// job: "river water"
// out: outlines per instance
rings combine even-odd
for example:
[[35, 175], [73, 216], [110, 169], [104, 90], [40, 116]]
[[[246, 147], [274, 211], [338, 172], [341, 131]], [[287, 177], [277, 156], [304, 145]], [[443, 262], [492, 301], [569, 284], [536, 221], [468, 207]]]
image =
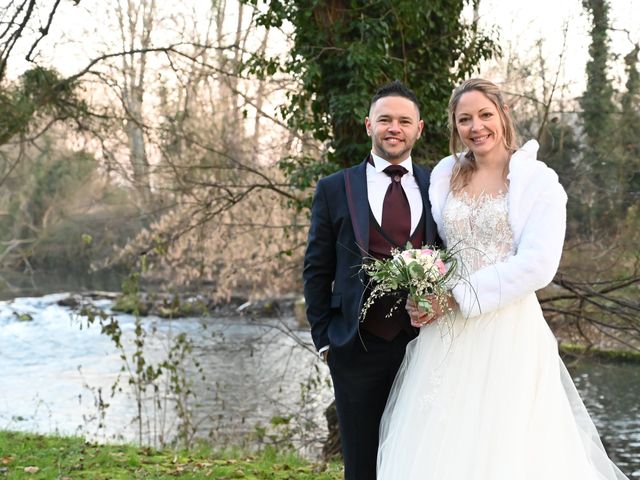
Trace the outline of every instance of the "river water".
[[[171, 321], [154, 317], [142, 318], [142, 327], [146, 330], [144, 357], [148, 364], [157, 364], [166, 358], [173, 339], [185, 332], [193, 342], [192, 357], [200, 363], [198, 368], [188, 361], [184, 367], [195, 396], [188, 395], [189, 419], [197, 436], [210, 438], [219, 445], [254, 445], [260, 441], [293, 443], [309, 455], [317, 454], [326, 430], [323, 410], [332, 398], [327, 369], [318, 362], [306, 328], [297, 327], [293, 318], [259, 320], [239, 315], [233, 318], [188, 318]], [[20, 298], [0, 303], [0, 429], [77, 434], [99, 441], [136, 441], [142, 432], [143, 443], [157, 445], [175, 436], [180, 420], [175, 411], [175, 395], [165, 393], [164, 376], [157, 382], [159, 391], [154, 400], [143, 402], [143, 423], [135, 422], [137, 403], [126, 373], [122, 373], [122, 354], [96, 324], [87, 328], [85, 320], [57, 303], [66, 293], [33, 298]], [[637, 365], [602, 364], [582, 361], [569, 369], [610, 454], [622, 470], [632, 478], [640, 478], [640, 370]], [[126, 357], [132, 359], [135, 317], [120, 314], [116, 317], [122, 329]], [[92, 303], [109, 313], [110, 300], [100, 300]], [[118, 378], [120, 391], [111, 396], [111, 388]], [[29, 313], [32, 321], [21, 321], [18, 316]], [[100, 401], [110, 404], [106, 409], [98, 409]]]

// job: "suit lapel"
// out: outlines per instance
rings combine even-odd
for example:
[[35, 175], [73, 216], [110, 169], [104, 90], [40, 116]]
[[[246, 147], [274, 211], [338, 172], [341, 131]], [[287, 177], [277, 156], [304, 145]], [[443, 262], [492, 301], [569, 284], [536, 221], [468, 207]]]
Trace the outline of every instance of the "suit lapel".
[[367, 179], [366, 174], [367, 158], [362, 163], [350, 168], [345, 172], [348, 177], [347, 199], [356, 241], [363, 257], [368, 255], [369, 245], [369, 206], [367, 188]]

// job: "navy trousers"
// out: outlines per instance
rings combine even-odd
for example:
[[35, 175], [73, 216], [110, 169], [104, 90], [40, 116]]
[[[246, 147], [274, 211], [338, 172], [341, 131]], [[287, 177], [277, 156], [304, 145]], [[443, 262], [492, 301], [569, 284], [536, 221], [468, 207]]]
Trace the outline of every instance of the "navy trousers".
[[358, 339], [353, 352], [346, 354], [329, 352], [328, 362], [333, 382], [340, 430], [345, 468], [345, 480], [375, 480], [380, 421], [393, 382], [404, 357], [406, 346], [411, 337], [403, 330], [391, 341], [386, 341], [362, 330], [363, 345]]

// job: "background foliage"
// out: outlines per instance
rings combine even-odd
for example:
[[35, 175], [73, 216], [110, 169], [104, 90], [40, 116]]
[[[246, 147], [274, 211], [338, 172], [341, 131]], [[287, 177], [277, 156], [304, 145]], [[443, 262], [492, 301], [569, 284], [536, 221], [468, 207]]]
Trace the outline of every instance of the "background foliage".
[[[96, 3], [91, 0], [52, 2], [40, 10], [27, 8], [32, 0], [25, 0], [3, 7], [4, 18], [12, 19], [2, 33], [0, 100], [5, 113], [0, 121], [0, 226], [0, 273], [7, 292], [18, 292], [17, 275], [37, 284], [38, 271], [53, 277], [72, 271], [117, 272], [145, 257], [150, 263], [142, 278], [142, 287], [202, 293], [213, 300], [298, 292], [310, 194], [318, 177], [359, 162], [370, 148], [363, 126], [372, 93], [383, 83], [399, 78], [417, 92], [426, 129], [413, 157], [430, 166], [447, 153], [446, 104], [454, 84], [478, 72], [499, 82], [507, 94], [523, 138], [537, 138], [541, 144], [540, 157], [556, 170], [569, 194], [569, 225], [563, 265], [553, 288], [566, 292], [546, 310], [558, 321], [580, 326], [585, 321], [602, 329], [613, 328], [626, 339], [637, 334], [637, 293], [639, 262], [640, 143], [636, 133], [640, 112], [639, 40], [630, 31], [628, 49], [621, 58], [611, 51], [609, 5], [606, 0], [583, 0], [590, 38], [585, 91], [576, 97], [561, 74], [565, 51], [556, 66], [542, 55], [542, 37], [530, 52], [515, 48], [478, 27], [478, 0], [416, 2], [407, 0], [358, 2], [349, 0], [249, 0], [160, 6], [156, 1]], [[96, 49], [73, 73], [61, 74], [42, 55], [63, 6], [102, 18], [104, 23], [94, 33]], [[31, 67], [9, 79], [13, 62], [25, 52]]]

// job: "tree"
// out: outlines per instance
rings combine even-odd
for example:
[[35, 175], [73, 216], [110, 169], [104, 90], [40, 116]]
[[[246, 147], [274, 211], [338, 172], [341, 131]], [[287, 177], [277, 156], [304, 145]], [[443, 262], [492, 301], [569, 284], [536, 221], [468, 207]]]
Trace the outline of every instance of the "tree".
[[[287, 154], [289, 132], [284, 124], [262, 110], [272, 108], [270, 94], [283, 84], [269, 79], [247, 78], [242, 71], [244, 62], [251, 51], [266, 51], [269, 30], [255, 26], [255, 8], [233, 2], [217, 2], [208, 9], [201, 9], [198, 15], [171, 10], [172, 31], [167, 33], [162, 24], [155, 27], [154, 37], [179, 42], [169, 51], [147, 53], [149, 65], [158, 65], [159, 60], [165, 60], [164, 69], [155, 82], [150, 70], [146, 84], [147, 98], [157, 95], [158, 103], [146, 103], [144, 121], [140, 122], [150, 151], [155, 154], [151, 170], [154, 198], [147, 226], [117, 255], [117, 260], [125, 262], [144, 252], [151, 268], [144, 275], [144, 280], [157, 280], [166, 288], [190, 288], [221, 298], [238, 295], [290, 292], [299, 282], [299, 259], [291, 256], [304, 242], [302, 229], [288, 228], [297, 224], [297, 217], [282, 201], [293, 196], [273, 162]], [[122, 135], [122, 126], [113, 121], [115, 135]], [[232, 26], [227, 19], [233, 14], [238, 17]], [[121, 85], [122, 79], [118, 70], [113, 77]], [[114, 156], [113, 163], [124, 156]], [[119, 172], [125, 168], [115, 165]]]
[[623, 182], [625, 192], [623, 207], [628, 208], [637, 206], [640, 199], [640, 140], [637, 133], [637, 127], [640, 123], [640, 74], [638, 70], [638, 56], [640, 52], [640, 44], [636, 44], [630, 52], [624, 57], [627, 75], [626, 89], [621, 98], [621, 115], [619, 133], [619, 142], [623, 150], [623, 174], [619, 176]]
[[[43, 67], [36, 64], [21, 75], [18, 81], [9, 82], [6, 78], [10, 58], [17, 51], [26, 51], [26, 61], [34, 62], [39, 44], [48, 34], [51, 26], [58, 13], [60, 0], [46, 6], [36, 6], [36, 0], [20, 0], [10, 2], [0, 8], [0, 16], [3, 20], [0, 32], [0, 107], [3, 113], [0, 123], [0, 145], [7, 143], [14, 135], [26, 133], [35, 120], [45, 117], [55, 120], [68, 118], [79, 111], [83, 111], [83, 105], [76, 97], [77, 82], [73, 79], [63, 79], [55, 69]], [[38, 31], [37, 37], [27, 35], [28, 31]], [[0, 178], [0, 185], [5, 180], [7, 171]], [[73, 4], [78, 4], [80, 0], [73, 0]], [[39, 27], [34, 27], [34, 23], [40, 23]]]
[[611, 81], [608, 77], [608, 64], [610, 57], [608, 32], [610, 25], [608, 16], [609, 5], [607, 0], [583, 0], [583, 7], [591, 15], [591, 44], [589, 48], [590, 59], [586, 65], [587, 87], [580, 101], [582, 112], [581, 116], [585, 139], [582, 160], [585, 165], [588, 177], [585, 182], [583, 211], [582, 215], [585, 220], [585, 233], [593, 234], [599, 225], [609, 229], [613, 226], [607, 220], [619, 219], [621, 193], [618, 182], [619, 160], [616, 156], [615, 131], [616, 126], [613, 116], [616, 110], [613, 98], [614, 91]]
[[[361, 161], [371, 147], [362, 125], [364, 117], [368, 112], [369, 100], [379, 85], [398, 79], [409, 85], [421, 101], [421, 112], [426, 124], [423, 140], [416, 148], [415, 157], [422, 162], [432, 162], [447, 152], [446, 106], [454, 84], [471, 74], [479, 61], [497, 53], [499, 48], [492, 40], [478, 31], [476, 23], [466, 23], [461, 17], [466, 1], [441, 0], [426, 2], [416, 2], [412, 0], [387, 0], [372, 2], [358, 2], [350, 0], [279, 0], [268, 2], [268, 7], [258, 20], [263, 26], [283, 28], [292, 25], [294, 32], [284, 60], [255, 56], [249, 66], [254, 71], [267, 75], [279, 72], [293, 77], [298, 83], [296, 90], [287, 92], [287, 101], [280, 111], [290, 126], [321, 146], [321, 153], [310, 155], [301, 147], [301, 153], [280, 163], [295, 188], [309, 187], [320, 176]], [[261, 3], [257, 0], [243, 0], [254, 5]]]
[[[93, 153], [82, 149], [71, 150], [67, 144], [69, 130], [64, 124], [49, 129], [39, 137], [28, 142], [11, 142], [0, 147], [0, 164], [8, 163], [16, 165], [3, 184], [0, 202], [0, 290], [11, 290], [42, 282], [48, 286], [54, 285], [60, 289], [62, 285], [76, 288], [84, 281], [91, 281], [90, 265], [112, 255], [114, 246], [141, 227], [134, 221], [122, 221], [133, 214], [128, 202], [128, 192], [116, 185], [110, 185], [104, 179]], [[112, 270], [98, 275], [104, 278], [116, 272]]]
[[145, 206], [151, 202], [151, 196], [149, 162], [145, 144], [144, 119], [143, 113], [145, 92], [147, 77], [147, 51], [151, 46], [151, 35], [156, 22], [156, 0], [145, 0], [138, 2], [128, 2], [118, 1], [114, 8], [117, 18], [122, 48], [122, 52], [128, 52], [120, 57], [121, 92], [120, 97], [125, 114], [125, 132], [128, 140], [129, 160], [132, 172], [132, 183], [137, 190], [140, 198], [140, 203]]
[[608, 0], [583, 0], [583, 5], [586, 11], [590, 13], [592, 18], [591, 41], [589, 52], [591, 58], [588, 62], [586, 67], [587, 79], [587, 87], [580, 101], [583, 111], [583, 123], [588, 142], [594, 145], [602, 144], [612, 131], [610, 116], [615, 110], [613, 99], [614, 91], [610, 81], [607, 77], [608, 71], [608, 63], [610, 55], [608, 31], [610, 27], [608, 16], [609, 9]]
[[[56, 0], [52, 3], [48, 1], [48, 5], [37, 5], [37, 0], [18, 0], [9, 2], [0, 8], [0, 18], [2, 18], [2, 29], [0, 29], [0, 81], [4, 81], [10, 57], [22, 40], [26, 37], [28, 42], [27, 48], [26, 60], [32, 63], [37, 53], [37, 48], [40, 43], [49, 33], [50, 27], [57, 16], [61, 0]], [[25, 36], [25, 32], [37, 31], [39, 35], [35, 37]], [[41, 23], [37, 29], [32, 26], [35, 22]], [[76, 6], [81, 0], [71, 0]]]
[[[55, 70], [42, 67], [35, 67], [22, 74], [18, 81], [0, 88], [0, 107], [3, 113], [0, 123], [0, 145], [4, 145], [16, 135], [25, 134], [38, 123], [44, 123], [46, 128], [56, 121], [68, 119], [82, 114], [85, 105], [76, 96], [77, 82], [62, 78]], [[0, 179], [1, 184], [5, 176]]]

